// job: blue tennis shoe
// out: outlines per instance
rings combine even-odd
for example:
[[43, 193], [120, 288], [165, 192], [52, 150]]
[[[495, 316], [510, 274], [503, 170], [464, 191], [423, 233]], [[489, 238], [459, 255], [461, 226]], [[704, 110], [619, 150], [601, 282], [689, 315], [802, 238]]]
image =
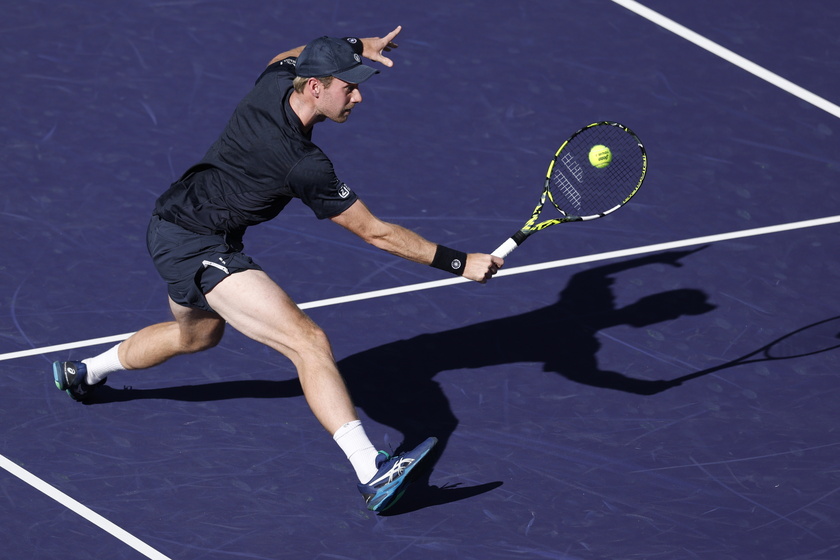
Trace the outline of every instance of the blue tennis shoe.
[[375, 512], [380, 512], [384, 511], [393, 505], [402, 497], [410, 483], [419, 475], [422, 470], [417, 468], [437, 443], [437, 438], [431, 437], [409, 452], [395, 456], [392, 456], [381, 450], [377, 459], [378, 472], [367, 484], [358, 483], [358, 487], [365, 500], [368, 509]]
[[105, 383], [106, 378], [93, 385], [86, 384], [87, 369], [85, 364], [81, 362], [68, 361], [66, 362], [54, 362], [52, 365], [54, 381], [57, 388], [64, 391], [76, 401], [83, 401], [87, 399], [95, 388]]

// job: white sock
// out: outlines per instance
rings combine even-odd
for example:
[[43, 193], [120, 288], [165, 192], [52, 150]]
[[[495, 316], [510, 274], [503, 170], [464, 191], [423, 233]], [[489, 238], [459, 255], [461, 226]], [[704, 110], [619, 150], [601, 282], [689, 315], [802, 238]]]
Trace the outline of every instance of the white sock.
[[120, 361], [118, 355], [119, 343], [115, 346], [98, 356], [81, 361], [87, 366], [87, 374], [86, 383], [90, 385], [96, 384], [109, 374], [118, 371], [126, 370]]
[[377, 471], [375, 463], [378, 452], [368, 438], [360, 420], [356, 420], [343, 425], [333, 436], [334, 439], [350, 461], [360, 482], [367, 483], [373, 478]]

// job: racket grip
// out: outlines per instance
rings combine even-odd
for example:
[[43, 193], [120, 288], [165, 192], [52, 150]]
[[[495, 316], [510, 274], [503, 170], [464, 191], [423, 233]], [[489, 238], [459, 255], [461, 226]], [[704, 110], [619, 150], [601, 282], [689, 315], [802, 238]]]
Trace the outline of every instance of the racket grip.
[[519, 230], [512, 236], [491, 253], [491, 255], [501, 258], [505, 258], [527, 239], [528, 235], [521, 230]]
[[506, 258], [511, 252], [519, 246], [513, 238], [509, 238], [490, 254], [496, 257], [502, 258]]

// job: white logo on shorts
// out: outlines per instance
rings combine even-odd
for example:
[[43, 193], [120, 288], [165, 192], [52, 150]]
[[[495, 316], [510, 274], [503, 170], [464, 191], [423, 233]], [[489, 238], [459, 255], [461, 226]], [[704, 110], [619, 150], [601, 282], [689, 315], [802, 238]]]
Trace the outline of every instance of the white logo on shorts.
[[229, 269], [226, 267], [214, 262], [205, 260], [201, 262], [203, 263], [202, 264], [206, 269], [209, 265], [223, 271], [226, 275], [230, 275]]

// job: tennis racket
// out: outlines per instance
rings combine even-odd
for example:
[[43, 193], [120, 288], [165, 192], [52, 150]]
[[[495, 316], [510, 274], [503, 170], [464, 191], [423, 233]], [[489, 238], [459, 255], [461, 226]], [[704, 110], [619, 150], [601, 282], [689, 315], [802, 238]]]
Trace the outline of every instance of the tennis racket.
[[[591, 124], [577, 131], [561, 145], [548, 166], [543, 191], [531, 217], [526, 224], [495, 250], [491, 255], [504, 258], [533, 234], [555, 224], [593, 220], [608, 215], [624, 205], [638, 192], [645, 178], [647, 166], [647, 155], [642, 142], [629, 128], [616, 122], [604, 121]], [[560, 212], [560, 216], [539, 221], [547, 200]]]

